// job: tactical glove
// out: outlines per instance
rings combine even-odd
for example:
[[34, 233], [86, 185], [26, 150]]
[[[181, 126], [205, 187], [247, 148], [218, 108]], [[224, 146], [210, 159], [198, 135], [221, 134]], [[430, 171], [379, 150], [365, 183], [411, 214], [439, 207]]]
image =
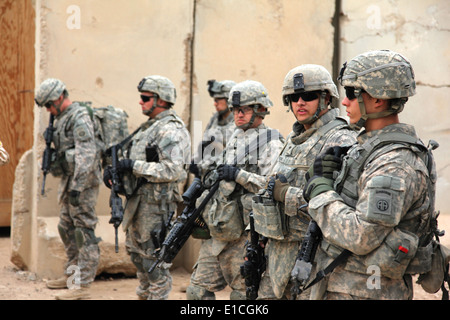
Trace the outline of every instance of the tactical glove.
[[112, 175], [110, 169], [111, 171], [111, 166], [107, 166], [104, 170], [103, 176], [103, 180], [104, 184], [107, 188], [111, 189], [111, 185], [110, 181], [112, 180]]
[[127, 171], [132, 172], [134, 164], [134, 160], [128, 159], [122, 159], [124, 160], [120, 160], [118, 164], [118, 170], [122, 172], [123, 172]]
[[195, 175], [195, 177], [199, 177], [200, 175], [198, 165], [194, 163], [194, 160], [192, 160], [191, 164], [189, 166], [189, 172]]
[[303, 196], [305, 201], [309, 202], [313, 198], [318, 195], [329, 190], [333, 190], [334, 182], [334, 171], [339, 171], [341, 167], [342, 163], [342, 159], [335, 154], [335, 148], [329, 148], [322, 154], [318, 156], [315, 160], [313, 164], [309, 169], [305, 176], [307, 180], [306, 184], [303, 191]]
[[231, 181], [235, 181], [236, 178], [240, 170], [240, 169], [230, 165], [220, 165], [217, 169], [218, 177], [220, 180]]
[[269, 192], [269, 194], [271, 190], [273, 200], [281, 202], [284, 202], [284, 198], [289, 187], [289, 183], [288, 183], [286, 178], [284, 175], [277, 173], [276, 175], [271, 177], [268, 185]]

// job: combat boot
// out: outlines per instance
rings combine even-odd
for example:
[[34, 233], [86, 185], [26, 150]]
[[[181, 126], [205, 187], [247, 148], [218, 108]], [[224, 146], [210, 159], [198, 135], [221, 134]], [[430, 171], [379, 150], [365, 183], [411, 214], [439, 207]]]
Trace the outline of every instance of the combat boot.
[[67, 281], [68, 277], [66, 276], [64, 276], [60, 278], [55, 280], [48, 280], [46, 283], [47, 288], [52, 289], [67, 289]]
[[87, 287], [81, 287], [78, 289], [70, 289], [66, 291], [63, 293], [56, 295], [55, 298], [57, 300], [79, 300], [90, 299], [90, 295], [89, 288]]

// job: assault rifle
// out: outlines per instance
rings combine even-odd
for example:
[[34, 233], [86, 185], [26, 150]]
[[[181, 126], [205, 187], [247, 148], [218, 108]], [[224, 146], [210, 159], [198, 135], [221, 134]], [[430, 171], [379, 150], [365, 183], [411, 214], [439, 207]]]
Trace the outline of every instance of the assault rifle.
[[112, 163], [110, 171], [111, 177], [111, 191], [110, 198], [111, 218], [109, 223], [114, 225], [115, 231], [115, 250], [116, 254], [119, 251], [118, 246], [118, 229], [123, 219], [124, 210], [123, 208], [122, 199], [119, 195], [121, 184], [119, 176], [118, 167], [118, 145], [111, 146], [111, 155]]
[[160, 267], [163, 262], [167, 263], [171, 263], [181, 249], [192, 233], [195, 227], [204, 225], [204, 222], [201, 216], [201, 214], [208, 202], [218, 189], [220, 180], [216, 180], [214, 184], [211, 187], [207, 195], [198, 207], [196, 207], [196, 201], [202, 194], [205, 190], [205, 188], [202, 184], [200, 178], [196, 177], [186, 191], [182, 196], [185, 204], [185, 208], [177, 219], [166, 238], [164, 240], [160, 249], [155, 252], [156, 260], [147, 272], [151, 273], [156, 267]]
[[[148, 272], [150, 273], [164, 262], [171, 263], [192, 233], [194, 228], [198, 226], [202, 226], [206, 223], [202, 220], [201, 214], [207, 204], [219, 187], [220, 180], [216, 180], [214, 184], [210, 188], [209, 192], [197, 209], [195, 206], [195, 202], [201, 195], [205, 189], [201, 182], [200, 178], [195, 177], [193, 182], [188, 189], [183, 195], [183, 199], [186, 206], [169, 233], [163, 243], [160, 250], [154, 253], [157, 259]], [[253, 152], [258, 151], [261, 146], [268, 143], [273, 139], [279, 139], [280, 133], [276, 130], [273, 129], [261, 132], [255, 139], [245, 146], [245, 150], [235, 155], [234, 165], [239, 164], [245, 157]]]
[[122, 198], [119, 195], [122, 187], [121, 180], [119, 175], [118, 162], [119, 164], [118, 156], [118, 152], [122, 149], [124, 145], [128, 143], [131, 139], [142, 127], [138, 127], [133, 133], [126, 138], [120, 143], [116, 145], [111, 146], [106, 152], [106, 154], [111, 156], [111, 168], [109, 169], [111, 177], [111, 190], [109, 203], [111, 210], [111, 217], [109, 223], [114, 225], [115, 231], [115, 251], [117, 254], [119, 250], [118, 245], [118, 228], [122, 222], [124, 213]]
[[307, 281], [311, 273], [312, 265], [317, 248], [320, 242], [322, 237], [322, 233], [319, 227], [315, 221], [311, 220], [308, 226], [307, 232], [302, 242], [302, 244], [297, 256], [295, 266], [291, 275], [291, 280], [293, 284], [291, 288], [291, 300], [295, 300], [297, 296], [303, 292], [306, 288], [305, 287]]
[[256, 300], [262, 274], [266, 269], [266, 261], [267, 259], [264, 253], [264, 249], [268, 239], [267, 237], [261, 237], [255, 230], [253, 212], [250, 212], [249, 216], [250, 226], [250, 242], [247, 243], [246, 252], [244, 264], [240, 266], [240, 272], [245, 280], [246, 290], [246, 296], [247, 300]]
[[41, 191], [41, 195], [45, 195], [45, 189], [46, 177], [47, 175], [50, 170], [52, 154], [54, 153], [54, 149], [51, 148], [51, 144], [53, 140], [53, 133], [55, 129], [53, 125], [54, 121], [54, 115], [50, 114], [49, 124], [47, 129], [45, 130], [44, 137], [46, 145], [46, 148], [43, 154], [42, 164], [43, 178], [42, 188]]

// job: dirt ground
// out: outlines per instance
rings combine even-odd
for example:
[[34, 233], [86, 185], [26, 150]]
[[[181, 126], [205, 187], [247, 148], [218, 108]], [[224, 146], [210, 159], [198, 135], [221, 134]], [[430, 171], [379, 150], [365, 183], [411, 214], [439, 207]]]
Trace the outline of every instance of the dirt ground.
[[[0, 300], [54, 300], [54, 295], [62, 291], [60, 290], [51, 290], [46, 287], [45, 283], [46, 279], [40, 279], [33, 273], [20, 270], [10, 262], [10, 247], [9, 228], [0, 228]], [[135, 277], [124, 277], [113, 275], [100, 275], [91, 286], [91, 300], [138, 300], [135, 291], [138, 281]], [[173, 288], [169, 298], [171, 300], [186, 300], [185, 290], [189, 283], [190, 273], [182, 268], [178, 268], [172, 271], [173, 283]], [[439, 218], [439, 228], [447, 231], [446, 235], [442, 238], [442, 243], [450, 247], [450, 215], [441, 215]], [[434, 294], [428, 294], [419, 286], [415, 285], [414, 300], [441, 300], [441, 292]], [[229, 288], [215, 294], [218, 300], [228, 300], [230, 292]]]

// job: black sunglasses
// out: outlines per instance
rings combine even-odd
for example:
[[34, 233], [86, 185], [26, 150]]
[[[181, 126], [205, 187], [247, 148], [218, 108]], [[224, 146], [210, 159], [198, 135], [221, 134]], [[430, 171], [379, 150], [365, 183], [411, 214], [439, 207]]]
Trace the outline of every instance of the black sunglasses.
[[147, 95], [140, 95], [141, 100], [145, 103], [149, 101], [154, 97], [157, 95], [145, 96]]
[[303, 101], [308, 102], [315, 100], [319, 98], [319, 93], [315, 91], [311, 92], [306, 92], [296, 93], [289, 95], [289, 98], [291, 102], [298, 102], [300, 97], [301, 97]]
[[[355, 88], [353, 87], [344, 87], [345, 91], [346, 97], [350, 100], [356, 99], [357, 97], [355, 93]], [[365, 92], [364, 90], [360, 89], [360, 93]]]

